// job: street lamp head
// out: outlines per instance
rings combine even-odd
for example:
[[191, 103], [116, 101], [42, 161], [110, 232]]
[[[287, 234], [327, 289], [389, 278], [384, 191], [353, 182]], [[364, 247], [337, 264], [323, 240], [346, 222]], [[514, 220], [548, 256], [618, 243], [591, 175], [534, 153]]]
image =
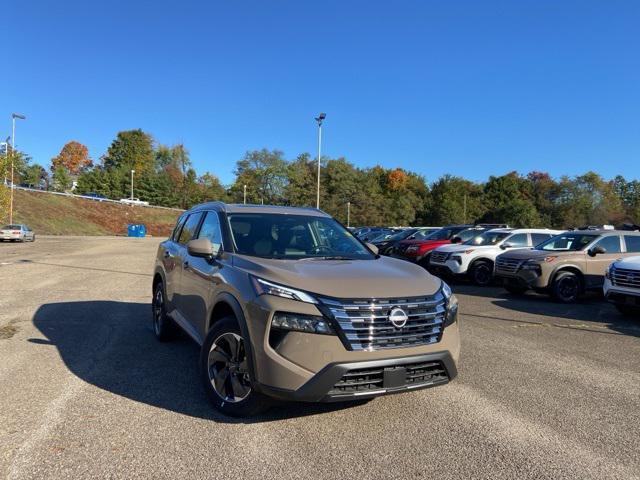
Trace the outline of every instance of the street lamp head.
[[326, 117], [326, 114], [324, 113], [320, 113], [318, 117], [317, 117], [314, 119], [318, 122], [319, 126]]
[[25, 120], [26, 118], [26, 116], [21, 114], [16, 113], [12, 113], [12, 118], [15, 119], [20, 119]]

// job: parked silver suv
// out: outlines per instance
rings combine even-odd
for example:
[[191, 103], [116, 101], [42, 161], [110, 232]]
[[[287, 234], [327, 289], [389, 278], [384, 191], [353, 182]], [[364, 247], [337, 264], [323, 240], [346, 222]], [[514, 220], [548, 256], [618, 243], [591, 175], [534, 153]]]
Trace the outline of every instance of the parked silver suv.
[[457, 300], [447, 285], [420, 267], [401, 260], [379, 256], [328, 215], [315, 209], [206, 203], [182, 214], [170, 238], [159, 245], [153, 282], [153, 326], [159, 340], [169, 339], [176, 324], [202, 346], [200, 360], [203, 384], [215, 407], [228, 415], [251, 415], [265, 408], [269, 397], [307, 401], [337, 401], [364, 398], [444, 384], [455, 376], [460, 347], [457, 319]]

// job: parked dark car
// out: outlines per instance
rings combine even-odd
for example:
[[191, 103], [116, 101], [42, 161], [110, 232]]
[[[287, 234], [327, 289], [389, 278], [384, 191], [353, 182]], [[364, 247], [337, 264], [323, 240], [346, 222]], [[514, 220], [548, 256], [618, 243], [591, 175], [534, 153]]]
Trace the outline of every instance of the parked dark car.
[[440, 228], [434, 227], [412, 227], [387, 235], [381, 235], [371, 241], [371, 243], [377, 247], [380, 255], [391, 255], [399, 242], [409, 239], [417, 239], [424, 238]]

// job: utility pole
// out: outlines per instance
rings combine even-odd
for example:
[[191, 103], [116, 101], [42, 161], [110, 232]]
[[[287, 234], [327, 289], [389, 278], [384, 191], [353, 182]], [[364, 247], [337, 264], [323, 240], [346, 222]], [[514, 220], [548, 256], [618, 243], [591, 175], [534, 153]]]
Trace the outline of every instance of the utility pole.
[[467, 195], [465, 192], [464, 196], [463, 211], [463, 224], [466, 224], [467, 212]]
[[20, 114], [12, 113], [12, 131], [11, 144], [12, 142], [11, 151], [11, 187], [10, 196], [9, 219], [9, 223], [12, 224], [13, 222], [13, 214], [14, 192], [14, 170], [15, 148], [15, 120], [18, 119], [24, 120], [27, 118], [25, 116]]
[[131, 195], [130, 197], [132, 201], [134, 197], [134, 176], [135, 170], [132, 169], [131, 172]]
[[321, 163], [321, 149], [322, 131], [321, 129], [323, 120], [327, 117], [325, 113], [320, 113], [318, 117], [315, 118], [318, 124], [318, 158], [317, 163], [318, 161], [317, 170], [317, 195], [316, 208], [319, 209], [320, 207], [320, 185]]
[[350, 227], [350, 206], [351, 202], [349, 200], [347, 203], [347, 227]]

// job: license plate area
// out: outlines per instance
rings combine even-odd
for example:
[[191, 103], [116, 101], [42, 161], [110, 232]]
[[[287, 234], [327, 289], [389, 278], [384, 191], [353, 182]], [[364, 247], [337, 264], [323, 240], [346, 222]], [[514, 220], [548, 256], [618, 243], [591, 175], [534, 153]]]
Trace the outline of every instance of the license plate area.
[[407, 374], [406, 367], [399, 366], [395, 367], [385, 368], [383, 374], [383, 388], [390, 389], [402, 387], [406, 386], [407, 380]]

